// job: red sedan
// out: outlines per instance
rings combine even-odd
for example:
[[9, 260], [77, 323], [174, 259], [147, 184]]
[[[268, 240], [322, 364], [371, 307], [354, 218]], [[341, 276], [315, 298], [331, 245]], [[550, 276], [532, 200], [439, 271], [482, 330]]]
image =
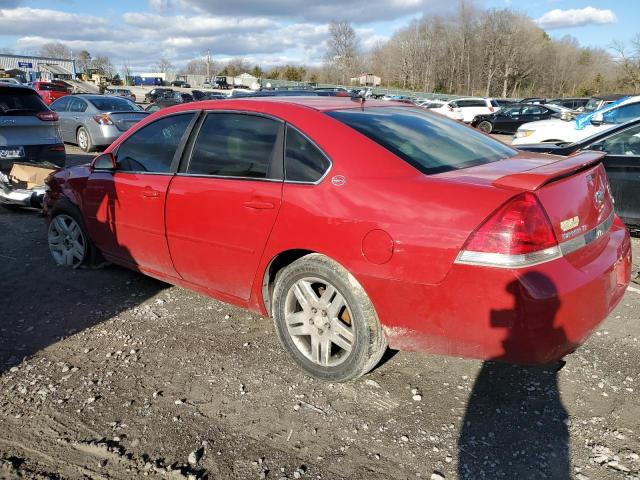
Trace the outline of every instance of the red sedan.
[[311, 375], [334, 382], [354, 379], [376, 366], [387, 347], [485, 359], [532, 363], [552, 362], [573, 351], [618, 304], [629, 282], [631, 257], [629, 235], [615, 213], [600, 153], [584, 153], [568, 159], [520, 152], [442, 116], [404, 104], [325, 97], [283, 97], [191, 103], [165, 109], [139, 122], [89, 165], [64, 169], [49, 178], [45, 206], [49, 224], [48, 243], [56, 263], [73, 267], [96, 260], [99, 255], [112, 262], [274, 318], [276, 333], [295, 361]]
[[32, 88], [37, 91], [45, 103], [45, 104], [49, 105], [59, 98], [70, 94], [66, 87], [56, 83], [48, 82], [37, 81], [32, 83]]

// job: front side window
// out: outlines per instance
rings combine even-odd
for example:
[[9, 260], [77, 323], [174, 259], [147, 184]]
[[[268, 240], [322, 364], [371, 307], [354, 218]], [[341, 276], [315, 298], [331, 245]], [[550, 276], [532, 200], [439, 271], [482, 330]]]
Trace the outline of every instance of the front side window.
[[598, 145], [598, 149], [607, 153], [607, 154], [619, 156], [640, 156], [640, 126], [636, 126], [617, 133], [604, 140]]
[[55, 101], [50, 105], [50, 109], [57, 112], [62, 112], [66, 111], [70, 101], [73, 98], [70, 96], [65, 96]]
[[[275, 172], [276, 153], [282, 149], [277, 148], [281, 129], [281, 123], [273, 119], [245, 114], [225, 113], [214, 113], [207, 116], [201, 128], [194, 146], [187, 172], [188, 174], [265, 179], [276, 177]], [[282, 162], [280, 155], [280, 171]]]
[[406, 107], [371, 107], [363, 110], [354, 108], [327, 112], [327, 114], [364, 135], [410, 164], [424, 174], [434, 174], [488, 163], [516, 156], [517, 151], [478, 132], [440, 115], [430, 113], [418, 108]]
[[544, 114], [547, 110], [543, 107], [539, 105], [527, 105], [522, 108], [522, 114], [525, 115], [540, 115]]
[[80, 113], [86, 111], [86, 110], [88, 106], [86, 102], [80, 99], [76, 98], [72, 98], [69, 104], [68, 111], [73, 112]]
[[500, 114], [505, 116], [512, 117], [519, 115], [521, 107], [519, 106], [515, 106], [517, 107], [507, 107], [503, 108], [500, 110]]
[[309, 140], [294, 128], [288, 126], [286, 136], [285, 163], [285, 178], [289, 181], [314, 183], [321, 179], [329, 167], [330, 163], [326, 156]]
[[171, 167], [175, 153], [193, 117], [192, 113], [169, 116], [156, 121], [135, 132], [118, 147], [116, 158], [117, 171], [134, 172], [167, 173], [171, 171]]
[[603, 114], [603, 119], [605, 123], [611, 123], [620, 124], [640, 117], [640, 102], [638, 103], [630, 104], [621, 106], [608, 111]]

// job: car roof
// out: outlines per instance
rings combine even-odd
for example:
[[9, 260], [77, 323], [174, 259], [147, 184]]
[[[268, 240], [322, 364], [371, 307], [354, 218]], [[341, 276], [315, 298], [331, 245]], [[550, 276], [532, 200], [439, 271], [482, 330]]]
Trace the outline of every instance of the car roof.
[[[186, 103], [182, 103], [161, 111], [163, 114], [185, 110], [204, 109], [202, 110], [213, 109], [217, 110], [222, 109], [226, 106], [239, 109], [246, 108], [254, 108], [258, 111], [263, 110], [270, 110], [270, 107], [276, 107], [283, 104], [288, 106], [305, 108], [323, 112], [337, 110], [361, 108], [360, 102], [352, 100], [348, 97], [338, 97], [308, 96], [294, 97], [296, 96], [276, 97], [241, 97], [218, 100], [204, 100]], [[390, 108], [388, 107], [411, 108], [415, 105], [400, 102], [376, 100], [366, 100], [364, 104], [364, 108], [379, 107]]]
[[0, 88], [3, 89], [20, 89], [32, 91], [35, 93], [34, 89], [32, 87], [24, 85], [19, 85], [17, 84], [0, 82]]

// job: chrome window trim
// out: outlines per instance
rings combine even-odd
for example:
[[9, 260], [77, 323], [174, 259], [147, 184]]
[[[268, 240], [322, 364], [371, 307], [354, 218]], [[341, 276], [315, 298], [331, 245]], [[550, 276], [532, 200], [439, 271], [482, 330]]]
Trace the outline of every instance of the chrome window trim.
[[307, 135], [299, 129], [286, 121], [286, 129], [292, 128], [293, 129], [302, 136], [308, 141], [329, 161], [329, 165], [323, 174], [318, 180], [314, 182], [310, 182], [287, 180], [286, 175], [286, 150], [287, 146], [286, 141], [286, 130], [285, 131], [284, 159], [284, 183], [290, 184], [305, 185], [317, 185], [321, 183], [327, 176], [332, 169], [333, 165], [333, 162], [329, 155], [314, 141]]

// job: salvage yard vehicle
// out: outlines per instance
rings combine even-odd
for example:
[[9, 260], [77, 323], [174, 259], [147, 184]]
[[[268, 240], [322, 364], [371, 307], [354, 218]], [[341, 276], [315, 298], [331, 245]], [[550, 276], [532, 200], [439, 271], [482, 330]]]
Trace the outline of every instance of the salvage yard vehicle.
[[494, 113], [500, 109], [500, 105], [496, 100], [481, 98], [460, 98], [448, 102], [440, 108], [433, 108], [432, 111], [443, 114], [446, 116], [455, 120], [460, 120], [466, 123], [471, 123], [476, 116]]
[[336, 382], [357, 378], [373, 368], [389, 347], [468, 357], [541, 364], [559, 359], [576, 349], [621, 300], [630, 278], [630, 242], [628, 232], [615, 214], [599, 152], [584, 153], [568, 159], [520, 152], [445, 117], [408, 104], [329, 97], [261, 97], [185, 104], [154, 113], [126, 133], [90, 164], [65, 169], [48, 178], [45, 200], [49, 248], [56, 263], [74, 268], [98, 260], [99, 255], [112, 262], [274, 318], [276, 334], [295, 362], [313, 377]]
[[160, 99], [168, 97], [173, 96], [174, 90], [167, 88], [155, 88], [144, 94], [146, 95], [144, 99], [145, 103], [152, 103]]
[[539, 143], [577, 142], [599, 132], [603, 132], [617, 125], [640, 117], [640, 96], [626, 97], [610, 104], [600, 110], [583, 114], [570, 121], [555, 118], [527, 123], [520, 126], [513, 137], [512, 145], [516, 146]]
[[491, 114], [481, 115], [477, 115], [471, 123], [471, 125], [486, 133], [514, 133], [521, 125], [531, 122], [560, 116], [561, 112], [559, 107], [555, 107], [548, 105], [526, 104], [513, 104], [502, 108], [498, 111]]
[[9, 172], [14, 162], [25, 162], [60, 167], [65, 165], [66, 155], [64, 145], [58, 132], [59, 126], [58, 115], [47, 107], [40, 96], [33, 89], [26, 86], [7, 84], [0, 84], [0, 171]]
[[64, 96], [69, 95], [69, 91], [65, 86], [50, 82], [36, 81], [29, 85], [41, 96], [45, 104], [49, 105], [56, 100]]
[[140, 106], [122, 97], [85, 94], [80, 94], [59, 99], [51, 105], [51, 109], [58, 114], [59, 118], [61, 135], [64, 142], [77, 144], [85, 152], [92, 152], [99, 146], [109, 145], [136, 123], [148, 115]]
[[135, 94], [132, 93], [130, 89], [124, 88], [108, 88], [105, 92], [106, 95], [113, 95], [122, 97], [127, 99], [133, 102], [136, 102], [136, 98]]
[[640, 228], [640, 117], [638, 119], [616, 126], [604, 132], [599, 133], [575, 143], [546, 143], [527, 145], [519, 145], [519, 150], [565, 156], [574, 155], [579, 152], [590, 150], [606, 153], [603, 164], [608, 176], [616, 212], [626, 225], [635, 229]]

